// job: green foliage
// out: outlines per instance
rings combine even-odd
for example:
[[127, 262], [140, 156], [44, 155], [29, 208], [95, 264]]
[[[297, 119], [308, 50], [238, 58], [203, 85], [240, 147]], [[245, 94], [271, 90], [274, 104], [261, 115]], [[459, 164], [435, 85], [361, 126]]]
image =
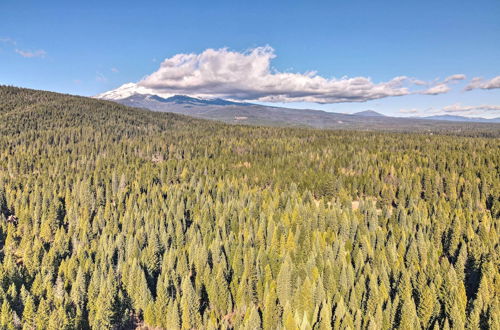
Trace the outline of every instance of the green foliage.
[[171, 329], [214, 328], [283, 329], [405, 328], [495, 329], [499, 327], [500, 285], [499, 259], [500, 191], [500, 139], [470, 132], [465, 136], [382, 133], [234, 126], [124, 107], [110, 102], [0, 86], [0, 327], [15, 329], [93, 329], [145, 327]]

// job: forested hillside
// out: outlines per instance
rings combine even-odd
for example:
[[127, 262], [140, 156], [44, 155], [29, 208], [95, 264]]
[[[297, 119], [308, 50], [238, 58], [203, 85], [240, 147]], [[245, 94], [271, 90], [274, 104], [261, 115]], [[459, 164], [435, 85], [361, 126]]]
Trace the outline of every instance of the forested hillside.
[[171, 114], [134, 109], [106, 101], [0, 86], [0, 328], [5, 329], [106, 329], [110, 328], [217, 329], [500, 329], [500, 138], [274, 128], [228, 125]]
[[319, 110], [297, 109], [260, 105], [249, 103], [240, 103], [219, 99], [206, 100], [177, 95], [166, 99], [156, 95], [141, 94], [137, 93], [122, 99], [114, 97], [110, 98], [104, 93], [95, 97], [110, 100], [124, 105], [143, 108], [155, 111], [177, 113], [203, 119], [215, 120], [235, 124], [312, 128], [352, 130], [435, 133], [444, 134], [477, 135], [492, 137], [500, 137], [500, 118], [491, 120], [475, 118], [468, 118], [457, 116], [441, 116], [422, 118], [408, 118], [384, 116], [372, 110], [364, 111], [353, 114], [348, 114]]

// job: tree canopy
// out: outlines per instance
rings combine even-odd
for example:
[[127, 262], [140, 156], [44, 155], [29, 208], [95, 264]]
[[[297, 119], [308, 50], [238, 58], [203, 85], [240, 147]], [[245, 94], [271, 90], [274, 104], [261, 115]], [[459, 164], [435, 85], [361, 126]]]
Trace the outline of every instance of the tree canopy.
[[177, 115], [134, 109], [106, 101], [10, 87], [0, 87], [0, 326], [5, 329], [109, 329], [141, 327], [172, 329], [355, 329], [464, 329], [500, 329], [500, 227], [500, 139], [469, 130], [464, 135], [339, 131], [229, 125]]

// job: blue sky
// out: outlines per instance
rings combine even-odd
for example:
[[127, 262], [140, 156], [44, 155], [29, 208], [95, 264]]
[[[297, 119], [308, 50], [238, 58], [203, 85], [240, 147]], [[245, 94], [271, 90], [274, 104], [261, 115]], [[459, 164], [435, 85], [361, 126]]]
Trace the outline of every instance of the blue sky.
[[[393, 115], [418, 115], [444, 113], [490, 117], [500, 117], [500, 91], [494, 79], [500, 76], [500, 6], [499, 0], [459, 1], [300, 1], [83, 1], [25, 1], [3, 0], [0, 4], [0, 84], [4, 84], [90, 96], [114, 89], [130, 81], [136, 83], [146, 78], [144, 86], [165, 94], [181, 91], [195, 94], [243, 98], [255, 97], [258, 102], [342, 112], [351, 112], [370, 109]], [[192, 78], [190, 88], [176, 86], [171, 75], [178, 75], [180, 62], [172, 60], [178, 71], [173, 72], [159, 66], [166, 59], [173, 59], [176, 54], [196, 54], [181, 69], [198, 67], [202, 63], [230, 63], [230, 59], [248, 61], [248, 66], [254, 68], [252, 60], [270, 68], [254, 86], [237, 75], [247, 75], [248, 67], [235, 72], [230, 81], [238, 81], [238, 94], [232, 97], [232, 88], [218, 89], [207, 84], [207, 75], [220, 74], [218, 87], [233, 66], [228, 64], [224, 71], [187, 72]], [[432, 95], [418, 94], [443, 83], [446, 78], [459, 73], [466, 78], [445, 83], [449, 91]], [[269, 83], [280, 84], [281, 88], [268, 95], [262, 92]], [[316, 96], [298, 97], [311, 94], [311, 89], [324, 91], [329, 97]], [[251, 57], [252, 49], [266, 46], [268, 50]], [[394, 86], [394, 78], [408, 77], [401, 85]], [[200, 74], [206, 76], [202, 83], [194, 79]], [[298, 86], [315, 85], [302, 92]], [[470, 83], [475, 76], [484, 79]]]

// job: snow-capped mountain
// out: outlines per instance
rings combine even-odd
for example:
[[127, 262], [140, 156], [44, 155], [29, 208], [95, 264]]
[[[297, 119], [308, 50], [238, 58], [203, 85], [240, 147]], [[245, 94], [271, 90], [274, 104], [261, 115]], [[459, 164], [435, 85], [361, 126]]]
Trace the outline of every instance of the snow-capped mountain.
[[166, 110], [161, 108], [167, 107], [170, 105], [191, 105], [202, 106], [206, 105], [219, 106], [237, 105], [241, 106], [250, 105], [249, 103], [240, 102], [236, 102], [219, 98], [202, 98], [183, 95], [179, 95], [169, 94], [159, 95], [151, 90], [133, 83], [127, 83], [113, 90], [96, 95], [94, 98], [114, 101], [120, 103], [127, 105], [147, 108], [153, 110]]
[[147, 88], [140, 86], [135, 83], [127, 83], [113, 90], [102, 93], [93, 97], [98, 99], [113, 100], [120, 100], [138, 94], [155, 94], [153, 91]]
[[168, 97], [163, 97], [152, 94], [145, 94], [135, 93], [125, 98], [113, 99], [113, 100], [119, 103], [131, 106], [142, 107], [154, 110], [163, 110], [168, 109], [169, 106], [181, 105], [186, 106], [227, 106], [231, 105], [236, 106], [244, 106], [251, 105], [250, 103], [236, 102], [218, 98], [212, 98], [210, 99], [193, 97], [184, 95], [175, 95]]
[[217, 105], [221, 106], [230, 105], [247, 105], [250, 103], [236, 102], [219, 98], [206, 98], [172, 94], [160, 94], [148, 88], [139, 85], [135, 83], [127, 83], [113, 90], [96, 95], [94, 98], [115, 101], [129, 105], [140, 105], [149, 108], [146, 104], [137, 104], [140, 103], [149, 102], [181, 104], [206, 105]]

